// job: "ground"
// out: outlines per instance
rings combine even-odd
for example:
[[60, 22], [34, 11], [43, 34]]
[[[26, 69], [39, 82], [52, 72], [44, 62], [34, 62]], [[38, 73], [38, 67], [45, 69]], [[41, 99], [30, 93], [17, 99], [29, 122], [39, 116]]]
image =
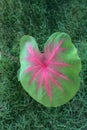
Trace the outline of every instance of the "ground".
[[[87, 0], [30, 0], [1, 0], [0, 2], [1, 22], [0, 27], [1, 25], [1, 38], [0, 47], [1, 51], [0, 62], [0, 130], [87, 130], [87, 41]], [[82, 69], [80, 75], [81, 81], [80, 89], [75, 97], [66, 104], [60, 107], [54, 108], [47, 108], [38, 103], [33, 99], [25, 92], [17, 78], [17, 71], [20, 67], [19, 60], [19, 42], [21, 37], [25, 34], [31, 35], [31, 36], [35, 37], [38, 43], [40, 50], [42, 50], [44, 44], [50, 35], [56, 31], [65, 32], [69, 34], [74, 44], [78, 50], [78, 53], [81, 59], [82, 65]]]

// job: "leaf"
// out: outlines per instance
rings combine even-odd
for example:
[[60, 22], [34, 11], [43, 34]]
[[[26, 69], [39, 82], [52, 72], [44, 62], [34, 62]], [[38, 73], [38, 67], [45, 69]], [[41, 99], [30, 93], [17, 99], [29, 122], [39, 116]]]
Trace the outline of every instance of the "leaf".
[[34, 38], [30, 36], [23, 36], [23, 37], [20, 42], [20, 63], [21, 65], [19, 73], [19, 79], [21, 83], [24, 88], [29, 94], [32, 97], [37, 101], [42, 104], [48, 107], [56, 107], [64, 104], [74, 97], [73, 96], [78, 92], [80, 85], [80, 80], [79, 73], [81, 69], [81, 62], [79, 57], [77, 53], [77, 50], [73, 44], [72, 45], [71, 39], [68, 34], [64, 33], [57, 32], [50, 36], [50, 37], [47, 41], [44, 46], [44, 53], [41, 53], [38, 48], [37, 44]]

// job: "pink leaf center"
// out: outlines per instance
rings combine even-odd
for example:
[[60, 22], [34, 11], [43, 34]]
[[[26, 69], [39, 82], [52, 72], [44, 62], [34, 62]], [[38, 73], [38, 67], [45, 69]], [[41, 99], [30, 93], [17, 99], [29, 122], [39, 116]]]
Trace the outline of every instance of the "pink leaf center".
[[[72, 66], [71, 65], [59, 60], [59, 56], [58, 58], [59, 53], [61, 53], [67, 49], [61, 47], [64, 41], [65, 40], [61, 40], [58, 44], [54, 45], [56, 44], [48, 44], [46, 48], [44, 53], [41, 53], [31, 46], [28, 46], [28, 49], [29, 55], [26, 60], [30, 63], [30, 67], [28, 67], [25, 71], [26, 73], [30, 73], [32, 74], [30, 82], [36, 81], [36, 82], [38, 86], [38, 91], [42, 86], [45, 89], [50, 99], [51, 102], [52, 100], [52, 89], [54, 85], [60, 89], [60, 91], [62, 91], [63, 93], [64, 90], [61, 84], [58, 80], [58, 78], [60, 78], [67, 81], [71, 81], [70, 80], [66, 75], [59, 71], [58, 70], [59, 67], [63, 67], [63, 68], [68, 66]], [[51, 85], [54, 84], [53, 86]]]

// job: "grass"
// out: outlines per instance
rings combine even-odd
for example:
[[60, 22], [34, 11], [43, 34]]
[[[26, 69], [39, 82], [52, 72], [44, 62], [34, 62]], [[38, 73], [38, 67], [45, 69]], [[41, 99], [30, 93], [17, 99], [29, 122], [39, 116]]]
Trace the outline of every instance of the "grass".
[[[1, 38], [0, 46], [1, 50], [0, 71], [0, 130], [87, 130], [87, 41], [86, 43], [87, 37], [87, 4], [86, 0], [82, 1], [83, 0], [49, 0], [51, 1], [45, 0], [0, 0], [1, 18], [1, 25], [0, 23], [1, 29]], [[17, 71], [20, 66], [18, 59], [19, 55], [19, 41], [21, 37], [25, 34], [31, 35], [35, 37], [38, 43], [40, 50], [42, 50], [44, 44], [50, 35], [56, 31], [67, 32], [71, 37], [73, 42], [78, 49], [78, 53], [81, 59], [82, 63], [82, 70], [80, 75], [81, 77], [81, 86], [79, 91], [75, 97], [70, 101], [66, 104], [60, 107], [56, 108], [47, 108], [38, 103], [29, 96], [23, 89], [17, 78]]]

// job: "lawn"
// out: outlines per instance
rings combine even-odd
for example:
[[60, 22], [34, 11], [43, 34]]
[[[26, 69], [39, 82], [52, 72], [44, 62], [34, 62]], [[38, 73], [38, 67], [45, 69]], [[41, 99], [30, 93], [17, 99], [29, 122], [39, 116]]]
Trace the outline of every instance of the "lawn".
[[[87, 0], [1, 0], [0, 2], [1, 22], [0, 27], [1, 25], [0, 38], [1, 39], [0, 44], [1, 53], [0, 60], [0, 130], [87, 130]], [[81, 59], [82, 65], [82, 69], [80, 74], [81, 82], [80, 89], [73, 99], [66, 104], [60, 107], [54, 108], [47, 108], [42, 105], [38, 103], [33, 99], [25, 92], [17, 78], [17, 71], [20, 67], [19, 58], [19, 42], [21, 37], [26, 34], [30, 35], [36, 38], [36, 40], [41, 51], [43, 50], [43, 46], [46, 41], [50, 35], [56, 31], [65, 32], [69, 34], [74, 44], [78, 50], [78, 53]]]

